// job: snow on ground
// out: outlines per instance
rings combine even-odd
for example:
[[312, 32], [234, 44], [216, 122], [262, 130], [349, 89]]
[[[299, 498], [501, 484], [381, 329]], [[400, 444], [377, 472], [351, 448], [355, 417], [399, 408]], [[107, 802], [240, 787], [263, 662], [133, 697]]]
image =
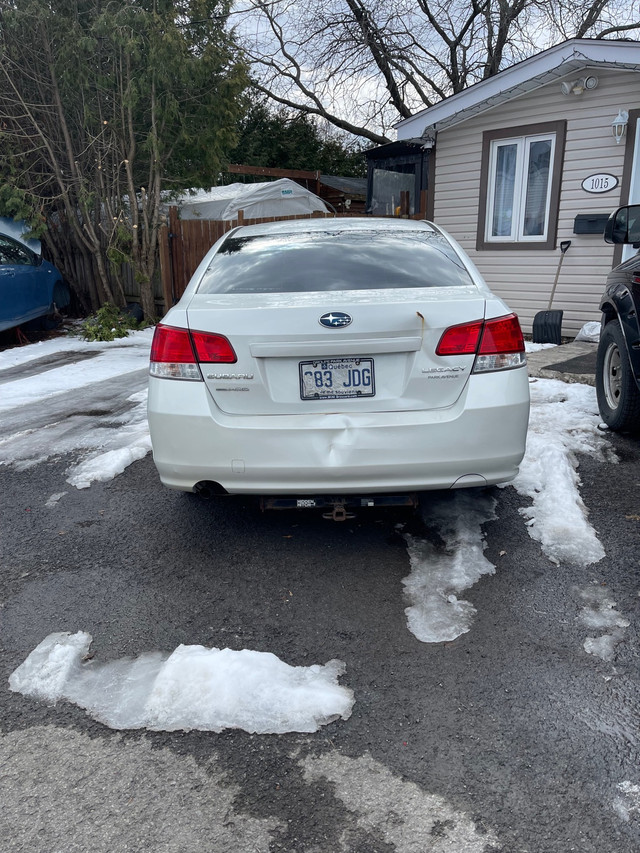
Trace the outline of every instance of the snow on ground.
[[583, 646], [586, 652], [607, 661], [613, 661], [616, 646], [620, 643], [624, 636], [624, 632], [631, 622], [615, 610], [616, 604], [610, 597], [610, 593], [604, 586], [593, 585], [577, 590], [578, 595], [583, 603], [583, 607], [578, 617], [579, 621], [593, 632], [606, 632], [598, 636], [590, 636], [585, 639]]
[[482, 525], [495, 518], [496, 500], [484, 492], [454, 491], [448, 500], [441, 497], [431, 500], [424, 513], [429, 525], [444, 543], [444, 549], [431, 542], [406, 535], [412, 573], [403, 580], [406, 597], [411, 603], [405, 610], [409, 630], [422, 642], [437, 642], [450, 641], [470, 630], [476, 610], [470, 602], [458, 599], [457, 595], [475, 584], [483, 574], [495, 574], [495, 566], [485, 558]]
[[[604, 558], [604, 550], [588, 520], [588, 513], [579, 493], [578, 452], [605, 458], [608, 442], [598, 427], [600, 422], [594, 388], [580, 384], [569, 384], [558, 380], [536, 379], [530, 383], [532, 403], [526, 453], [518, 475], [511, 485], [532, 503], [520, 510], [526, 521], [529, 534], [540, 543], [543, 551], [553, 563], [570, 562], [585, 566]], [[410, 605], [406, 610], [408, 628], [422, 642], [450, 641], [470, 630], [476, 611], [472, 604], [456, 596], [476, 583], [482, 575], [495, 572], [495, 568], [483, 555], [483, 524], [495, 518], [495, 501], [478, 497], [479, 492], [452, 492], [452, 500], [431, 504], [424, 517], [427, 523], [444, 543], [444, 550], [426, 541], [408, 537], [411, 573], [403, 582]], [[607, 637], [589, 638], [585, 650], [603, 657], [611, 655], [620, 637], [615, 633]]]
[[288, 665], [272, 654], [247, 650], [207, 649], [198, 645], [181, 645], [171, 654], [156, 652], [103, 664], [87, 659], [92, 638], [88, 633], [58, 632], [46, 637], [8, 679], [12, 691], [54, 703], [64, 698], [85, 709], [94, 718], [114, 729], [145, 728], [158, 731], [199, 730], [219, 732], [228, 728], [238, 728], [253, 733], [313, 732], [338, 718], [349, 719], [354, 702], [353, 691], [338, 684], [338, 678], [346, 670], [343, 662], [334, 659], [323, 666], [295, 667]]
[[111, 342], [87, 342], [75, 337], [63, 337], [0, 353], [0, 409], [3, 425], [0, 431], [0, 464], [10, 464], [22, 471], [51, 458], [75, 452], [79, 458], [68, 471], [68, 482], [78, 488], [86, 488], [94, 481], [109, 481], [134, 461], [145, 456], [151, 449], [146, 417], [146, 375], [153, 329], [148, 329]]
[[614, 808], [623, 821], [628, 822], [633, 815], [635, 817], [640, 815], [640, 785], [634, 784], [628, 780], [618, 783], [617, 788], [622, 795], [614, 800]]
[[[521, 495], [531, 499], [533, 504], [522, 509], [531, 536], [541, 544], [542, 549], [552, 562], [558, 564], [565, 561], [586, 566], [604, 558], [604, 550], [588, 520], [588, 514], [579, 492], [578, 453], [588, 454], [604, 460], [609, 443], [598, 427], [600, 422], [594, 387], [548, 379], [537, 379], [530, 382], [531, 408], [526, 453], [517, 476], [512, 484]], [[608, 462], [615, 461], [609, 452]]]

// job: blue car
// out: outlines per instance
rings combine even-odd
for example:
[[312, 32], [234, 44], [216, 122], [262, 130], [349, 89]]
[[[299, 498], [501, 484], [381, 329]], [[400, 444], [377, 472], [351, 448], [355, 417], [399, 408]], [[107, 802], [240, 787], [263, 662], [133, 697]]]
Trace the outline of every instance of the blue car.
[[45, 260], [38, 254], [16, 239], [0, 233], [0, 332], [18, 326], [32, 320], [52, 314], [58, 309], [68, 306], [70, 301], [69, 290], [57, 268]]

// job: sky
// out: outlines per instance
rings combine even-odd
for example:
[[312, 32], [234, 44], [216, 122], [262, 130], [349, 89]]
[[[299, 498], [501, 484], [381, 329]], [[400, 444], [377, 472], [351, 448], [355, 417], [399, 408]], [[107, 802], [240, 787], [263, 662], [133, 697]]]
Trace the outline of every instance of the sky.
[[[146, 728], [155, 730], [240, 728], [256, 733], [309, 732], [349, 716], [356, 698], [348, 686], [348, 665], [341, 661], [317, 662], [308, 667], [293, 667], [273, 654], [185, 645], [104, 664], [94, 659], [85, 664], [92, 638], [79, 627], [77, 633], [59, 632], [47, 636], [11, 676], [10, 689], [52, 703], [63, 697], [85, 709], [92, 717], [115, 729]], [[0, 352], [0, 465], [26, 470], [53, 457], [69, 459], [66, 475], [67, 490], [42, 497], [47, 508], [63, 502], [68, 491], [111, 480], [151, 450], [146, 417], [147, 366], [153, 330], [145, 330], [110, 343], [88, 342], [68, 336]], [[593, 387], [544, 379], [530, 379], [532, 405], [526, 454], [516, 479], [502, 488], [515, 489], [521, 500], [522, 523], [551, 564], [596, 565], [605, 555], [580, 494], [579, 453], [616, 463], [602, 430]], [[463, 594], [497, 569], [485, 556], [484, 526], [497, 518], [498, 499], [489, 491], [462, 490], [430, 496], [427, 524], [445, 547], [435, 547], [431, 541], [406, 534], [409, 573], [398, 590], [396, 606], [405, 610], [407, 629], [422, 643], [442, 643], [473, 630], [476, 608]], [[610, 662], [629, 622], [605, 589], [589, 587], [576, 591], [581, 604], [579, 620], [585, 631], [584, 652]]]

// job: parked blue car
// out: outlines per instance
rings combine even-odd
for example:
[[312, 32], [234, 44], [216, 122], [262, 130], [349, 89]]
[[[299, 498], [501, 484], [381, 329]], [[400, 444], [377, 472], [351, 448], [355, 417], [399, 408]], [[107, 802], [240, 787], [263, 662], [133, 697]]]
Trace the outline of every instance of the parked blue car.
[[45, 260], [38, 254], [21, 242], [0, 232], [0, 331], [18, 326], [32, 320], [52, 314], [58, 309], [68, 306], [70, 301], [69, 290], [57, 268]]

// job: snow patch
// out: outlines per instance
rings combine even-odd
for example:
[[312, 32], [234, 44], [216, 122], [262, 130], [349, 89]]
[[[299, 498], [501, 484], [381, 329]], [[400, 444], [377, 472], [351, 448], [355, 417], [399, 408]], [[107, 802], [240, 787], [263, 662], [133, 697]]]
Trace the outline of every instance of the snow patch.
[[[588, 513], [579, 493], [578, 453], [590, 454], [604, 460], [608, 443], [598, 429], [599, 418], [594, 388], [586, 385], [565, 383], [558, 380], [538, 379], [530, 383], [531, 397], [531, 410], [526, 453], [517, 476], [512, 483], [520, 495], [531, 498], [534, 505], [521, 509], [531, 537], [540, 543], [544, 553], [556, 564], [564, 561], [584, 565], [595, 563], [605, 556], [604, 550], [588, 520]], [[608, 462], [615, 462], [609, 449]]]
[[45, 503], [46, 508], [51, 508], [57, 505], [61, 498], [65, 496], [68, 492], [61, 492], [59, 493], [55, 493], [51, 495]]
[[616, 604], [609, 596], [608, 590], [600, 586], [592, 586], [577, 590], [580, 599], [584, 602], [583, 609], [577, 618], [587, 627], [595, 631], [599, 630], [609, 632], [597, 637], [589, 636], [584, 640], [583, 647], [587, 653], [598, 657], [605, 661], [613, 661], [616, 647], [624, 636], [624, 629], [630, 626], [630, 621], [615, 610]]
[[[147, 370], [153, 329], [148, 329], [111, 342], [85, 342], [78, 339], [60, 338], [41, 344], [0, 353], [0, 379], [3, 371], [37, 359], [61, 353], [94, 352], [99, 353], [90, 361], [72, 362], [55, 367], [43, 366], [42, 372], [4, 381], [0, 398], [0, 410], [12, 414], [12, 418], [0, 440], [0, 464], [11, 465], [20, 471], [27, 470], [45, 461], [75, 452], [80, 458], [67, 471], [67, 482], [79, 489], [86, 488], [94, 481], [107, 481], [124, 471], [131, 463], [144, 457], [151, 449], [146, 412], [147, 388], [125, 396], [121, 391], [118, 403], [123, 412], [115, 413], [111, 396], [105, 399], [104, 383], [121, 378], [125, 394], [131, 373], [136, 377], [130, 384], [140, 384], [140, 371]], [[38, 403], [37, 411], [31, 406], [28, 422], [16, 417], [16, 410]]]
[[525, 345], [525, 351], [528, 353], [533, 353], [552, 348], [559, 346], [553, 343], [534, 343], [526, 340]]
[[[26, 355], [36, 358], [56, 352], [97, 351], [101, 353], [88, 363], [82, 361], [48, 369], [41, 373], [5, 382], [2, 387], [2, 394], [0, 398], [0, 411], [6, 411], [35, 402], [39, 402], [65, 394], [70, 390], [94, 385], [99, 382], [147, 367], [153, 333], [153, 328], [133, 333], [129, 336], [113, 342], [85, 342], [78, 339], [63, 339], [51, 341], [43, 350], [36, 345], [25, 346]], [[0, 379], [4, 369], [25, 363], [33, 358], [5, 357], [8, 353], [0, 353]]]
[[614, 802], [614, 807], [619, 816], [623, 821], [628, 822], [631, 816], [640, 813], [640, 785], [634, 784], [627, 780], [617, 785], [617, 789], [621, 792], [622, 796], [617, 798]]
[[419, 641], [433, 643], [453, 640], [470, 630], [476, 610], [470, 602], [458, 599], [457, 595], [475, 584], [483, 575], [495, 573], [495, 566], [486, 559], [483, 553], [485, 546], [481, 525], [496, 518], [496, 500], [481, 492], [468, 490], [455, 492], [446, 498], [434, 498], [425, 510], [425, 521], [444, 542], [444, 550], [428, 541], [406, 535], [412, 573], [402, 581], [410, 604], [405, 610], [408, 628]]
[[344, 662], [332, 660], [323, 666], [296, 667], [286, 664], [273, 654], [248, 650], [208, 649], [198, 645], [181, 645], [171, 654], [157, 652], [101, 664], [88, 659], [92, 636], [86, 633], [58, 632], [46, 637], [8, 679], [11, 690], [54, 703], [64, 698], [85, 709], [92, 717], [114, 729], [132, 729], [145, 728], [158, 731], [198, 730], [219, 732], [228, 728], [238, 728], [253, 733], [316, 732], [319, 727], [340, 718], [349, 719], [354, 702], [353, 691], [338, 684], [338, 679], [346, 670]]

